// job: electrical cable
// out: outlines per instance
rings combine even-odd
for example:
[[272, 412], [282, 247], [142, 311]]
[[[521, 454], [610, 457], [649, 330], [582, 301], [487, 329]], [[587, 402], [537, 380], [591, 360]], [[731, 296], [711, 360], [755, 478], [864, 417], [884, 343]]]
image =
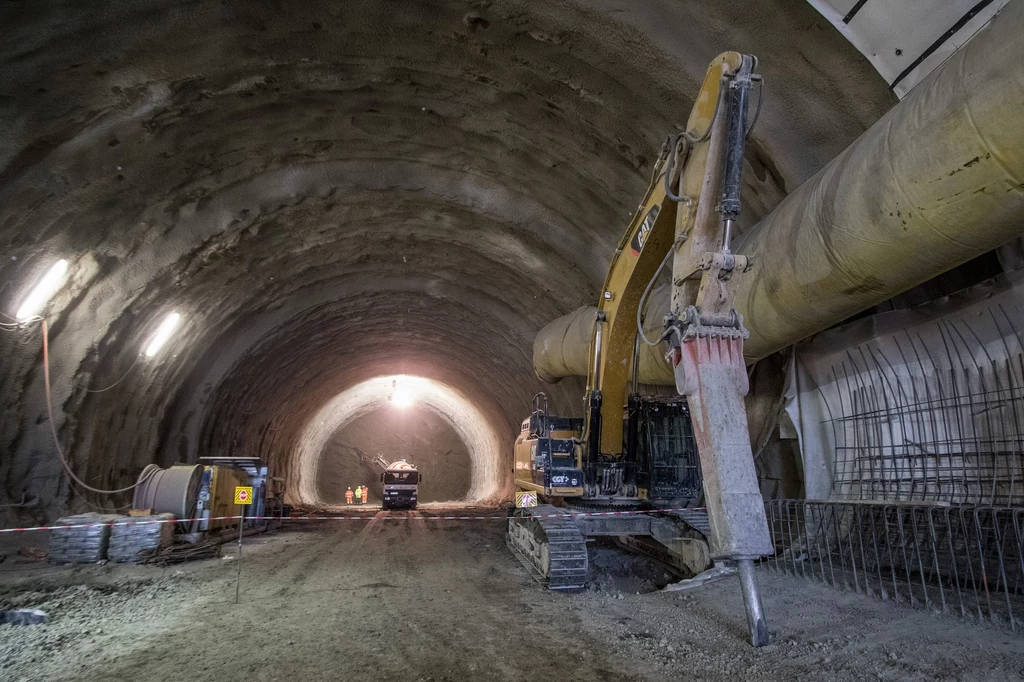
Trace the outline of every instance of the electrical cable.
[[14, 321], [12, 322], [0, 322], [0, 327], [9, 328], [5, 331], [15, 331], [23, 327], [32, 322], [38, 321], [42, 319], [41, 317], [37, 316], [30, 317], [25, 320], [19, 320], [4, 313], [0, 312], [0, 316], [1, 316]]
[[647, 286], [641, 298], [637, 307], [637, 331], [642, 341], [648, 346], [657, 346], [661, 341], [663, 337], [659, 337], [658, 341], [652, 342], [647, 339], [642, 326], [642, 313], [648, 296], [655, 282], [658, 278], [669, 259], [674, 254], [675, 248], [668, 251]]
[[49, 420], [50, 429], [54, 439], [54, 444], [62, 466], [70, 479], [86, 490], [100, 494], [116, 494], [126, 492], [134, 489], [143, 483], [156, 473], [155, 468], [149, 476], [141, 479], [133, 485], [124, 488], [113, 490], [105, 490], [96, 488], [89, 485], [76, 476], [67, 461], [59, 441], [52, 410], [52, 399], [49, 368], [48, 335], [48, 326], [46, 320], [42, 318], [43, 356], [44, 384], [46, 397], [46, 404]]
[[676, 147], [681, 136], [687, 143], [687, 152], [690, 143], [686, 133], [681, 135], [669, 135], [667, 142], [668, 150], [668, 157], [666, 170], [664, 178], [664, 190], [667, 197], [673, 201], [680, 203], [692, 204], [693, 200], [691, 197], [677, 195], [672, 191], [671, 184], [671, 178], [675, 163], [676, 153]]
[[141, 352], [132, 364], [124, 374], [112, 384], [104, 388], [94, 390], [86, 389], [86, 393], [101, 393], [109, 390], [121, 383], [136, 366], [142, 357]]

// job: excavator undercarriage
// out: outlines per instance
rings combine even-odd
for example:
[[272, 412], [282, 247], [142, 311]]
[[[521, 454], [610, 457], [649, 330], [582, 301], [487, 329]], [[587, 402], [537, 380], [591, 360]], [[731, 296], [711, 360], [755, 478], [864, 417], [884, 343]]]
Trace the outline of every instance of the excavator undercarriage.
[[584, 588], [587, 578], [586, 538], [612, 537], [622, 546], [654, 558], [681, 577], [693, 576], [711, 566], [707, 538], [709, 526], [706, 511], [692, 508], [700, 503], [703, 481], [688, 409], [685, 398], [643, 396], [630, 394], [623, 418], [623, 456], [616, 458], [592, 457], [581, 445], [584, 420], [549, 416], [544, 394], [537, 394], [534, 412], [525, 420], [515, 446], [517, 483], [521, 488], [534, 489], [543, 500], [558, 503], [516, 510], [508, 525], [507, 545], [535, 578], [551, 589]]
[[605, 515], [601, 512], [576, 511], [570, 508], [545, 504], [527, 509], [518, 509], [508, 522], [506, 544], [537, 582], [552, 590], [583, 589], [587, 583], [589, 566], [586, 542], [588, 538], [611, 537], [624, 548], [650, 557], [680, 577], [691, 577], [710, 567], [711, 563], [707, 540], [708, 526], [707, 514], [702, 510], [687, 510], [680, 512]]

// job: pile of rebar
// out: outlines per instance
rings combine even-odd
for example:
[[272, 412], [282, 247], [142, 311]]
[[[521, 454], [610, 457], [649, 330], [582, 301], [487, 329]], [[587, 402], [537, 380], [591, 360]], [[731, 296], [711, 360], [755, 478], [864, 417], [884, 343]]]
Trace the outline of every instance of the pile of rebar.
[[221, 544], [205, 541], [194, 544], [175, 544], [162, 548], [153, 548], [141, 551], [138, 556], [138, 564], [150, 564], [162, 566], [194, 560], [220, 557]]

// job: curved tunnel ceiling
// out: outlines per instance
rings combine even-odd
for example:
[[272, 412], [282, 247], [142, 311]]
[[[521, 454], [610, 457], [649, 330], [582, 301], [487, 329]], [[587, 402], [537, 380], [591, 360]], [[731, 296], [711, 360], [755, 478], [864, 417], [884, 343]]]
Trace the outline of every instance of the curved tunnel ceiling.
[[[708, 62], [726, 48], [759, 56], [768, 95], [748, 152], [743, 224], [750, 224], [848, 144], [895, 101], [871, 66], [808, 4], [786, 2], [429, 2], [185, 3], [162, 0], [98, 9], [55, 3], [5, 3], [0, 10], [0, 240], [0, 309], [10, 313], [41, 271], [59, 257], [71, 261], [70, 282], [50, 304], [54, 401], [60, 433], [77, 471], [93, 484], [126, 483], [148, 462], [190, 461], [203, 454], [260, 454], [280, 469], [289, 467], [308, 422], [334, 397], [375, 375], [412, 374], [437, 381], [465, 395], [508, 446], [539, 382], [532, 376], [531, 345], [537, 328], [594, 298], [617, 239], [641, 195], [664, 136], [685, 119]], [[55, 510], [68, 499], [45, 420], [38, 328], [0, 335], [3, 348], [0, 476], [9, 499], [30, 491]], [[183, 314], [182, 329], [160, 356], [133, 364], [145, 339], [172, 309]], [[555, 408], [579, 408], [579, 387], [570, 382], [550, 390]]]

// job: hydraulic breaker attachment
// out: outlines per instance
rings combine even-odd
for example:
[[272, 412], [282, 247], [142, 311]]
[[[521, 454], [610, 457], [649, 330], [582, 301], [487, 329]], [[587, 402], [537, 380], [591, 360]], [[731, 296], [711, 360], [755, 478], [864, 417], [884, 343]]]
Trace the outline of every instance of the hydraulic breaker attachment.
[[738, 68], [724, 74], [726, 86], [721, 89], [717, 116], [709, 131], [708, 158], [702, 179], [682, 174], [679, 195], [685, 194], [687, 185], [702, 184], [701, 198], [719, 196], [713, 212], [706, 201], [677, 222], [673, 271], [672, 313], [664, 320], [670, 348], [666, 356], [673, 368], [678, 392], [687, 397], [703, 475], [710, 526], [711, 557], [737, 560], [753, 646], [768, 644], [768, 631], [753, 570], [753, 560], [773, 552], [749, 440], [744, 399], [749, 387], [743, 355], [743, 340], [749, 335], [733, 306], [737, 284], [753, 264], [747, 257], [730, 253], [732, 227], [740, 211], [740, 193], [749, 93], [757, 77], [753, 72], [757, 60], [744, 54]]

